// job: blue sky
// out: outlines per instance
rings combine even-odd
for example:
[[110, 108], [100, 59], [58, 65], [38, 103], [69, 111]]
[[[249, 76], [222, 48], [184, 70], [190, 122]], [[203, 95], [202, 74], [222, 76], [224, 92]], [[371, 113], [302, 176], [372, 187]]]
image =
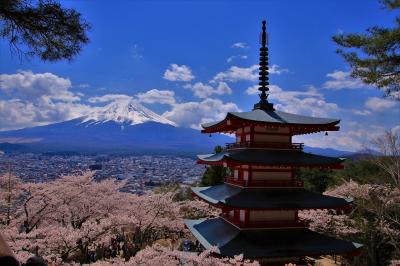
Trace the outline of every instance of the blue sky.
[[250, 110], [257, 99], [253, 89], [257, 81], [258, 39], [262, 20], [266, 18], [269, 41], [271, 73], [271, 100], [279, 110], [308, 115], [341, 118], [342, 131], [325, 138], [322, 134], [296, 138], [312, 146], [331, 147], [346, 150], [357, 150], [367, 147], [371, 139], [386, 129], [400, 129], [400, 103], [382, 98], [381, 92], [349, 77], [347, 64], [335, 53], [336, 47], [330, 37], [337, 33], [362, 32], [372, 25], [393, 26], [396, 13], [385, 10], [376, 0], [350, 1], [275, 1], [112, 1], [62, 1], [62, 5], [77, 9], [91, 25], [90, 42], [72, 62], [44, 63], [34, 58], [30, 60], [20, 60], [17, 55], [11, 55], [7, 41], [0, 41], [0, 130], [25, 127], [67, 120], [90, 112], [93, 108], [131, 97], [149, 108], [182, 126], [198, 128], [199, 123], [222, 118], [227, 111]]

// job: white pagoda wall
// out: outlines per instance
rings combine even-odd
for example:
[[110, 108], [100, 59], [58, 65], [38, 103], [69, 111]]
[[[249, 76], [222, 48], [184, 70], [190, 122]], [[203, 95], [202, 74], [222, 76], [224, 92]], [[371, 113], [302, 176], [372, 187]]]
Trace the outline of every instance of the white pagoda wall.
[[[291, 136], [284, 135], [260, 134], [255, 133], [254, 136], [254, 141], [255, 143], [260, 142], [272, 142], [287, 143], [291, 143]], [[248, 136], [250, 137], [249, 133], [246, 137]]]
[[285, 134], [290, 133], [290, 129], [287, 127], [280, 127], [272, 128], [260, 126], [254, 126], [254, 130], [255, 132], [272, 133], [278, 133], [280, 134], [287, 133]]
[[[290, 129], [286, 127], [280, 127], [272, 128], [261, 126], [254, 126], [253, 133], [250, 126], [245, 126], [247, 127], [240, 128], [236, 130], [236, 142], [239, 143], [245, 141], [251, 141], [251, 134], [253, 134], [253, 140], [255, 143], [260, 142], [274, 142], [287, 143], [291, 143], [291, 135], [284, 135], [290, 133]], [[262, 134], [256, 134], [258, 133], [264, 133]]]
[[283, 221], [293, 221], [295, 220], [296, 212], [295, 210], [263, 210], [259, 211], [255, 210], [251, 210], [249, 213], [249, 219], [250, 223], [253, 222], [259, 222], [266, 221], [264, 222]]
[[252, 180], [258, 180], [256, 181], [263, 180], [291, 180], [292, 176], [291, 178], [292, 173], [290, 171], [288, 172], [254, 172], [253, 170], [252, 175]]

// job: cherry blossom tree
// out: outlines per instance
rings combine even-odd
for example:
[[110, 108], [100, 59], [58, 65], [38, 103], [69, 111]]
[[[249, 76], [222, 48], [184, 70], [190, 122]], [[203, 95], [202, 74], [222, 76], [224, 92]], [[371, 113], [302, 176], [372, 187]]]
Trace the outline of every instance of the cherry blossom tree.
[[10, 224], [12, 218], [12, 214], [15, 210], [16, 205], [18, 200], [18, 196], [20, 195], [21, 182], [16, 176], [11, 173], [11, 169], [9, 169], [8, 173], [4, 174], [0, 176], [0, 223]]
[[170, 250], [158, 244], [146, 248], [137, 253], [137, 255], [133, 257], [128, 261], [123, 261], [120, 259], [115, 259], [108, 261], [99, 261], [91, 265], [94, 266], [102, 266], [109, 265], [109, 263], [120, 265], [136, 265], [141, 266], [164, 265], [167, 263], [172, 266], [184, 265], [193, 266], [227, 266], [231, 265], [250, 266], [257, 266], [260, 264], [256, 261], [244, 260], [242, 255], [238, 255], [231, 258], [219, 258], [212, 255], [216, 250], [212, 248], [204, 251], [202, 253], [198, 254], [191, 253], [174, 250]]
[[354, 200], [353, 209], [348, 216], [336, 211], [320, 210], [304, 211], [299, 214], [299, 217], [310, 222], [311, 229], [344, 238], [363, 243], [367, 251], [364, 256], [368, 258], [363, 262], [370, 265], [385, 264], [385, 256], [390, 257], [386, 252], [393, 250], [394, 256], [400, 256], [400, 192], [399, 187], [392, 187], [388, 185], [366, 184], [359, 184], [351, 180], [329, 191], [325, 192], [326, 195], [345, 198], [351, 198]]
[[382, 153], [382, 156], [373, 156], [372, 159], [373, 162], [387, 173], [389, 174], [392, 180], [395, 185], [400, 187], [400, 141], [398, 133], [397, 133], [392, 130], [386, 130], [382, 136], [375, 138], [372, 142], [375, 147]]
[[174, 193], [156, 193], [150, 192], [142, 196], [121, 192], [124, 182], [109, 180], [98, 182], [92, 179], [92, 173], [87, 173], [81, 176], [68, 176], [46, 183], [20, 183], [14, 215], [8, 224], [2, 224], [0, 229], [19, 260], [24, 261], [30, 256], [36, 253], [53, 263], [84, 262], [88, 253], [101, 247], [107, 249], [109, 245], [114, 239], [116, 235], [126, 235], [132, 245], [131, 249], [138, 250], [144, 249], [158, 239], [165, 238], [177, 239], [189, 233], [184, 227], [183, 219], [204, 217], [216, 214], [216, 210], [205, 203], [197, 201], [173, 201]]

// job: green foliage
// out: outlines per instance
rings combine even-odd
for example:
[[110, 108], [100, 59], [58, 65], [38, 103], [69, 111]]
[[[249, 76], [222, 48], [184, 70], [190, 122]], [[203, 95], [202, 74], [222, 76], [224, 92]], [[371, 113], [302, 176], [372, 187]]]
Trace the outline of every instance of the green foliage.
[[391, 9], [389, 10], [395, 9], [400, 7], [400, 0], [381, 0], [381, 2], [386, 8]]
[[172, 192], [174, 193], [173, 200], [174, 202], [178, 201], [193, 200], [193, 198], [192, 193], [190, 187], [186, 186], [182, 186], [176, 183], [170, 183], [172, 184], [167, 184], [159, 187], [155, 189], [154, 190], [155, 193], [161, 193], [166, 194], [164, 193]]
[[208, 167], [203, 175], [201, 182], [201, 185], [204, 186], [212, 186], [214, 185], [223, 183], [225, 177], [227, 176], [225, 168], [221, 166], [211, 166], [209, 167]]
[[180, 189], [180, 185], [176, 183], [169, 183], [156, 188], [153, 191], [158, 194], [159, 193], [161, 193], [176, 192]]
[[361, 159], [345, 161], [343, 170], [315, 169], [301, 168], [303, 169], [297, 169], [295, 174], [300, 179], [304, 181], [304, 185], [306, 189], [318, 193], [322, 193], [328, 189], [336, 186], [348, 181], [352, 180], [360, 184], [378, 184], [382, 185], [389, 184], [393, 185], [393, 182], [388, 173], [387, 173], [378, 166], [369, 158], [363, 158]]
[[[343, 170], [301, 169], [297, 170], [297, 175], [300, 179], [304, 180], [306, 189], [320, 193], [326, 190], [335, 191], [334, 194], [354, 198], [353, 210], [349, 213], [350, 225], [359, 233], [351, 233], [345, 236], [346, 240], [364, 244], [361, 256], [357, 257], [350, 257], [345, 259], [352, 265], [389, 265], [390, 261], [399, 257], [400, 253], [399, 249], [400, 245], [398, 238], [398, 233], [400, 230], [400, 225], [398, 215], [400, 211], [399, 199], [398, 195], [399, 191], [390, 175], [382, 168], [373, 163], [376, 158], [369, 156], [345, 161]], [[342, 232], [337, 234], [337, 229], [331, 230], [337, 225], [329, 224], [324, 228], [324, 232], [339, 238], [343, 238]], [[343, 228], [339, 224], [339, 230]], [[339, 188], [343, 185], [345, 189]], [[348, 185], [353, 183], [353, 187]]]
[[[355, 227], [361, 232], [352, 236], [348, 236], [348, 240], [364, 244], [363, 251], [360, 257], [352, 258], [348, 258], [352, 265], [389, 265], [391, 260], [398, 258], [400, 254], [398, 250], [399, 244], [398, 233], [400, 229], [399, 225], [398, 214], [400, 211], [400, 207], [397, 203], [392, 204], [388, 203], [388, 199], [397, 202], [396, 195], [396, 191], [393, 195], [377, 188], [378, 189], [371, 189], [368, 193], [368, 197], [359, 198], [355, 198], [354, 208], [349, 217], [355, 221]], [[367, 184], [366, 186], [371, 186]]]
[[300, 179], [304, 181], [304, 185], [306, 189], [317, 193], [323, 193], [328, 187], [333, 185], [334, 184], [334, 180], [332, 175], [332, 171], [327, 169], [311, 169], [304, 168], [296, 170], [296, 176]]
[[[228, 176], [228, 171], [225, 167], [221, 166], [211, 166], [206, 169], [206, 170], [202, 177], [201, 184], [201, 186], [212, 186], [214, 185], [223, 183], [224, 179], [224, 178]], [[223, 148], [220, 146], [216, 146], [214, 150], [215, 153], [219, 153], [223, 151]]]
[[391, 184], [392, 180], [388, 174], [375, 164], [368, 158], [364, 158], [356, 160], [347, 160], [344, 164], [344, 169], [339, 171], [333, 171], [332, 174], [333, 184], [340, 184], [344, 181], [348, 181], [353, 180], [360, 184]]
[[89, 40], [85, 32], [90, 28], [89, 24], [82, 19], [80, 13], [73, 9], [64, 8], [58, 3], [52, 0], [33, 1], [29, 0], [2, 0], [0, 7], [0, 36], [8, 40], [11, 48], [17, 51], [19, 55], [34, 56], [39, 56], [42, 61], [57, 61], [63, 59], [70, 60], [81, 51], [82, 45], [87, 44]]
[[[352, 76], [361, 79], [364, 83], [373, 85], [384, 90], [387, 95], [400, 99], [396, 96], [396, 92], [400, 91], [400, 27], [400, 17], [397, 17], [394, 28], [387, 28], [376, 26], [367, 29], [365, 33], [361, 33], [341, 34], [333, 36], [333, 41], [337, 43], [340, 47], [337, 51], [348, 62], [352, 69]], [[389, 9], [396, 9], [400, 7], [400, 0], [386, 0], [382, 3]]]

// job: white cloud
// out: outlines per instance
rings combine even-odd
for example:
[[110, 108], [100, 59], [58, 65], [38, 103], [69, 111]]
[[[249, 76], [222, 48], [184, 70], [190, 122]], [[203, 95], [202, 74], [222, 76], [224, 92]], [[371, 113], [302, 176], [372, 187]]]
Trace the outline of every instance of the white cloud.
[[392, 91], [388, 92], [388, 97], [395, 100], [400, 101], [400, 91]]
[[100, 103], [109, 102], [117, 100], [129, 100], [133, 98], [133, 97], [128, 95], [122, 94], [107, 94], [105, 95], [88, 98], [88, 102], [93, 103]]
[[369, 97], [365, 103], [365, 107], [370, 110], [379, 112], [392, 108], [398, 104], [399, 103], [393, 100], [375, 97]]
[[[259, 74], [259, 65], [252, 65], [252, 66], [245, 68], [247, 67], [242, 67], [234, 66], [230, 67], [227, 71], [221, 72], [215, 75], [211, 82], [224, 81], [236, 82], [241, 80], [254, 81], [258, 80]], [[278, 65], [275, 64], [270, 67], [269, 73], [272, 74], [278, 74], [287, 73], [288, 71], [287, 69], [283, 69], [278, 66]]]
[[395, 134], [396, 134], [400, 135], [400, 125], [398, 125], [394, 127], [390, 130], [394, 133]]
[[171, 81], [190, 81], [196, 77], [192, 74], [192, 73], [191, 69], [188, 66], [184, 65], [171, 64], [167, 70], [165, 72], [163, 76], [164, 79]]
[[4, 130], [35, 126], [62, 121], [78, 117], [87, 113], [91, 107], [80, 103], [79, 102], [83, 94], [70, 91], [72, 85], [69, 79], [63, 78], [51, 73], [34, 73], [30, 71], [21, 71], [14, 74], [1, 74], [0, 77], [0, 112], [0, 130]]
[[[36, 74], [29, 71], [25, 71], [10, 75], [4, 74], [0, 75], [0, 122], [0, 130], [7, 130], [42, 125], [69, 120], [86, 115], [102, 107], [98, 107], [81, 102], [82, 93], [75, 93], [70, 91], [72, 85], [69, 79], [63, 78], [51, 73]], [[164, 113], [164, 116], [172, 119], [177, 122], [182, 126], [189, 126], [194, 128], [198, 128], [199, 124], [215, 119], [219, 119], [229, 111], [239, 111], [238, 107], [232, 103], [225, 103], [216, 99], [206, 99], [200, 102], [196, 102], [176, 103], [174, 91], [153, 89], [133, 96], [122, 94], [108, 94], [92, 97], [87, 100], [88, 103], [102, 103], [135, 99], [144, 103], [158, 103], [167, 104], [171, 106], [170, 110]], [[199, 95], [202, 93], [207, 95], [211, 94], [215, 94], [219, 95], [232, 93], [232, 91], [224, 81], [215, 86], [210, 86], [212, 91], [201, 90], [208, 85], [198, 84], [193, 87]]]
[[67, 102], [80, 101], [80, 96], [68, 90], [72, 87], [71, 80], [63, 78], [51, 73], [38, 73], [36, 74], [30, 71], [21, 71], [15, 74], [0, 74], [0, 91], [13, 98], [17, 98], [27, 100], [33, 100], [44, 96], [56, 100], [65, 101]]
[[90, 106], [73, 102], [55, 102], [48, 99], [42, 98], [37, 101], [32, 102], [15, 99], [11, 100], [0, 100], [0, 130], [8, 130], [35, 126], [64, 121], [82, 116], [87, 114], [93, 109]]
[[363, 116], [367, 116], [373, 114], [368, 110], [358, 110], [354, 109], [350, 111], [353, 111], [351, 112], [357, 115]]
[[217, 87], [215, 93], [220, 95], [227, 94], [232, 94], [232, 90], [231, 89], [228, 85], [228, 84], [224, 82], [220, 82]]
[[206, 98], [212, 95], [213, 94], [221, 95], [228, 94], [232, 94], [232, 91], [228, 84], [224, 82], [219, 82], [216, 88], [210, 85], [202, 83], [203, 82], [198, 82], [194, 84], [187, 84], [183, 87], [193, 91], [195, 96], [199, 98]]
[[234, 66], [230, 67], [227, 71], [218, 73], [219, 74], [215, 75], [212, 81], [214, 82], [221, 81], [226, 81], [235, 82], [241, 80], [256, 81], [258, 78], [258, 70], [259, 66], [257, 65], [252, 65], [252, 66], [245, 68], [247, 67], [242, 67]]
[[[4, 74], [0, 75], [0, 130], [7, 130], [42, 125], [69, 120], [86, 115], [100, 108], [89, 104], [111, 102], [116, 101], [137, 99], [139, 101], [145, 103], [158, 103], [167, 104], [171, 106], [170, 110], [164, 113], [164, 116], [177, 122], [182, 126], [189, 126], [194, 128], [198, 128], [200, 123], [222, 118], [229, 111], [237, 111], [240, 109], [233, 103], [225, 103], [216, 99], [207, 99], [197, 102], [176, 103], [174, 91], [153, 89], [145, 92], [139, 93], [134, 96], [122, 94], [107, 94], [89, 98], [86, 103], [81, 102], [82, 93], [70, 91], [72, 85], [69, 79], [63, 78], [51, 73], [36, 74], [29, 71], [25, 71], [10, 75]], [[232, 91], [224, 81], [215, 86], [211, 86], [211, 92], [205, 90], [205, 94], [219, 95], [232, 93]], [[193, 88], [205, 87], [207, 85], [199, 84], [193, 87]], [[197, 92], [201, 94], [201, 88]]]
[[77, 87], [82, 88], [86, 88], [90, 87], [90, 85], [85, 83], [83, 84], [79, 84], [79, 86]]
[[138, 93], [136, 96], [139, 101], [139, 102], [151, 104], [157, 103], [162, 104], [166, 104], [171, 105], [175, 104], [175, 94], [173, 91], [167, 90], [161, 90], [153, 89], [143, 93]]
[[200, 102], [188, 102], [175, 104], [170, 111], [167, 111], [162, 115], [166, 118], [176, 123], [181, 126], [194, 128], [199, 130], [200, 124], [212, 121], [222, 120], [225, 116], [227, 112], [234, 111], [240, 111], [236, 104], [230, 102], [226, 103], [222, 102], [221, 100], [208, 98]]
[[244, 49], [248, 48], [248, 45], [246, 43], [242, 42], [238, 42], [231, 45], [233, 46], [230, 47], [235, 48]]
[[323, 84], [323, 88], [336, 90], [345, 89], [352, 89], [365, 88], [369, 87], [360, 80], [355, 78], [350, 77], [350, 72], [346, 72], [337, 70], [333, 71], [335, 72], [329, 73], [326, 76], [331, 79], [327, 81]]
[[[269, 99], [271, 99], [271, 102], [275, 102], [275, 107], [280, 110], [292, 113], [308, 115], [319, 116], [326, 116], [330, 113], [338, 110], [337, 104], [333, 103], [326, 102], [326, 101], [322, 93], [318, 92], [313, 86], [309, 87], [307, 91], [294, 91], [284, 90], [276, 85], [269, 85], [270, 93]], [[259, 85], [255, 85], [248, 88], [246, 91], [247, 94], [252, 95], [260, 93], [258, 90]]]
[[246, 55], [232, 55], [234, 56], [230, 56], [227, 60], [227, 63], [231, 63], [233, 60], [238, 59], [246, 59], [249, 57]]
[[342, 123], [340, 131], [334, 132], [329, 132], [328, 136], [325, 136], [324, 133], [310, 135], [306, 135], [296, 136], [294, 142], [303, 142], [307, 145], [311, 147], [330, 148], [347, 151], [360, 151], [373, 148], [372, 140], [382, 135], [385, 130], [385, 128], [379, 125], [375, 125], [360, 123], [352, 121], [348, 121], [347, 123]]
[[272, 74], [277, 74], [279, 75], [284, 73], [288, 73], [289, 71], [289, 70], [284, 68], [280, 68], [279, 65], [274, 64], [270, 67], [269, 68], [269, 73]]
[[246, 90], [246, 93], [249, 95], [256, 95], [261, 92], [258, 90], [259, 86], [260, 85], [255, 85], [250, 87], [249, 86]]

